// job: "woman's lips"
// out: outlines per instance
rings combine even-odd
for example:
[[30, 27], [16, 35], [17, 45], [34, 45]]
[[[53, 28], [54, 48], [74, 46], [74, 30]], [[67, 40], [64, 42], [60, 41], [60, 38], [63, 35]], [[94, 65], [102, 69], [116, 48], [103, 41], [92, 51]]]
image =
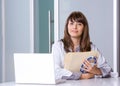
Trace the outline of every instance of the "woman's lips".
[[71, 32], [77, 33], [79, 31], [72, 30]]

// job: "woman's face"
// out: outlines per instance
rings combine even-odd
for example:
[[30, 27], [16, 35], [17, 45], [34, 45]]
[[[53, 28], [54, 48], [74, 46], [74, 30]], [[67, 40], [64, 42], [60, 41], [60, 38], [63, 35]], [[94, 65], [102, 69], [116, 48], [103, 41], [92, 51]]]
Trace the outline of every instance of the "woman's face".
[[79, 22], [71, 21], [69, 19], [68, 24], [68, 31], [69, 35], [73, 38], [80, 38], [81, 35], [83, 31], [84, 25], [83, 24]]

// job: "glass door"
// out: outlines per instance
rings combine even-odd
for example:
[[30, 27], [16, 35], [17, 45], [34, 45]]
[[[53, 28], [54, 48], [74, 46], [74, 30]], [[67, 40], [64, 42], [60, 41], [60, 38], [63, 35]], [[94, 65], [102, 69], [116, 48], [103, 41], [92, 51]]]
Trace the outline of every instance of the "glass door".
[[54, 0], [35, 0], [34, 3], [34, 9], [35, 13], [34, 11], [35, 15], [34, 13], [35, 24], [34, 22], [35, 28], [35, 37], [34, 35], [35, 43], [34, 41], [35, 45], [34, 44], [35, 48], [35, 53], [46, 53], [51, 52], [51, 47], [54, 40]]

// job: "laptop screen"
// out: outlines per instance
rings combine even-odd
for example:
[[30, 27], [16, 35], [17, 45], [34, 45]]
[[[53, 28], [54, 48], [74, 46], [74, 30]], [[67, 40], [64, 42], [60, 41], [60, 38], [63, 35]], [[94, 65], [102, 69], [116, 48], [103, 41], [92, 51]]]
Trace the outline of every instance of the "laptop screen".
[[14, 54], [14, 58], [15, 74], [15, 82], [18, 83], [31, 83], [46, 84], [55, 84], [55, 80], [54, 67], [54, 60], [52, 54], [45, 53], [43, 54], [39, 54], [35, 53], [37, 54], [33, 53], [35, 54], [27, 53], [16, 53]]

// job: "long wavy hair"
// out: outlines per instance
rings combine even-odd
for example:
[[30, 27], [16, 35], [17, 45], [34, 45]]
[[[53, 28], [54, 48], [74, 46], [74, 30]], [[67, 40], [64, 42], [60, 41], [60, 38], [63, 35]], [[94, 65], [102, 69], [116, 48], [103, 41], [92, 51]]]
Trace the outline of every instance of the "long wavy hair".
[[84, 25], [83, 32], [80, 39], [80, 45], [79, 43], [80, 48], [80, 52], [90, 51], [91, 49], [91, 45], [89, 33], [89, 28], [87, 20], [83, 13], [82, 13], [78, 11], [74, 11], [76, 12], [72, 12], [68, 17], [65, 25], [64, 34], [64, 36], [62, 40], [64, 45], [64, 48], [66, 52], [71, 52], [70, 49], [71, 48], [72, 48], [72, 52], [74, 52], [74, 45], [68, 32], [68, 22], [71, 21], [79, 22], [83, 24]]

